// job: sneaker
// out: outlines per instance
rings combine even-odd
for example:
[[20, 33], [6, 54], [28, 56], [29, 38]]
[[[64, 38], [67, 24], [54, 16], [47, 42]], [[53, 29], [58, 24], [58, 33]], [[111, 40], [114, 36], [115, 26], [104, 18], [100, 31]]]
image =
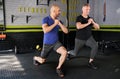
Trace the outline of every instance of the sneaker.
[[73, 55], [69, 54], [67, 54], [66, 60], [71, 60], [73, 57]]
[[88, 67], [95, 70], [99, 68], [93, 63], [95, 62], [90, 62], [92, 63], [88, 63]]
[[74, 57], [76, 56], [74, 54], [72, 49], [71, 51], [66, 52], [68, 53], [68, 54], [66, 59], [69, 60]]
[[56, 69], [56, 73], [57, 73], [59, 77], [63, 78], [64, 76], [64, 74], [61, 69]]
[[75, 54], [73, 50], [71, 50], [67, 52], [69, 54], [73, 56], [75, 56]]

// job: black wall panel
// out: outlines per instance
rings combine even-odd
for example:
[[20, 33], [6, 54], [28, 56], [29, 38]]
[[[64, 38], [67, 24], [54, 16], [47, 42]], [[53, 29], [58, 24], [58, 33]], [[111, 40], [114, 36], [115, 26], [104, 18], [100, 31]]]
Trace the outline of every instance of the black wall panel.
[[38, 43], [41, 47], [42, 46], [43, 38], [43, 33], [42, 32], [36, 33], [37, 32], [33, 33], [30, 33], [27, 32], [23, 33], [6, 33], [7, 36], [5, 40], [1, 40], [0, 43], [1, 43], [0, 48], [2, 47], [1, 51], [3, 49], [8, 49], [12, 47], [17, 46], [18, 50], [19, 51], [24, 52], [22, 51], [26, 52], [24, 51], [29, 50], [35, 49], [35, 47]]

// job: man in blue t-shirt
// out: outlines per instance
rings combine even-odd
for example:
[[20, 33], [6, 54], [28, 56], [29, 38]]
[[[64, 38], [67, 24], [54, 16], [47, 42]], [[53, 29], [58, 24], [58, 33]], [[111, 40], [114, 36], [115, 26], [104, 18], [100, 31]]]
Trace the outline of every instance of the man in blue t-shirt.
[[34, 56], [34, 61], [37, 66], [39, 62], [39, 64], [43, 64], [45, 61], [49, 53], [52, 49], [54, 50], [61, 55], [59, 59], [59, 62], [57, 68], [56, 66], [56, 70], [57, 74], [61, 77], [64, 77], [64, 75], [61, 69], [62, 66], [65, 60], [67, 55], [67, 51], [65, 47], [59, 42], [58, 34], [59, 28], [65, 33], [66, 33], [67, 35], [68, 31], [67, 27], [62, 24], [60, 20], [56, 19], [58, 18], [60, 14], [60, 10], [59, 6], [54, 4], [53, 6], [52, 4], [50, 11], [50, 15], [46, 17], [42, 20], [42, 27], [44, 34], [43, 44], [43, 48], [40, 56]]

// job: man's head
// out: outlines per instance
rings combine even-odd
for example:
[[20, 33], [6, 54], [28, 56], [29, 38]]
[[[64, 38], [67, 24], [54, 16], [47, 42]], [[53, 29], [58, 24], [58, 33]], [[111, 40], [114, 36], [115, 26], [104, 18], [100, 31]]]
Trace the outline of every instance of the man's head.
[[60, 15], [61, 11], [59, 6], [55, 4], [54, 3], [51, 7], [50, 11], [50, 15], [54, 17], [55, 18], [56, 18]]
[[82, 8], [82, 10], [83, 14], [88, 15], [89, 15], [90, 11], [90, 5], [88, 4], [84, 4]]

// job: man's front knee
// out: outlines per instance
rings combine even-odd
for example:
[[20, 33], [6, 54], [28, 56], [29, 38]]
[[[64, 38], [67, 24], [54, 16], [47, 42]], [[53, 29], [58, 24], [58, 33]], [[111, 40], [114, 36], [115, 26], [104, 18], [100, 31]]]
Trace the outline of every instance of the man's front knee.
[[61, 55], [66, 56], [67, 56], [67, 51], [66, 51], [62, 53], [61, 54]]

